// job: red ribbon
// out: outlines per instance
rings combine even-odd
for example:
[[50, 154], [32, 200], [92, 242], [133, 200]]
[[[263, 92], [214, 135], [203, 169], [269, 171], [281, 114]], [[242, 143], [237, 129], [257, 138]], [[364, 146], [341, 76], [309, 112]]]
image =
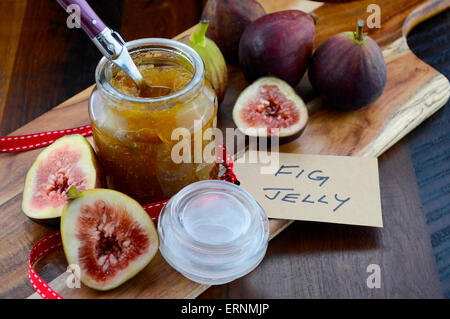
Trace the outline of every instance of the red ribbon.
[[[47, 146], [51, 144], [61, 137], [66, 135], [79, 134], [86, 137], [92, 135], [92, 129], [91, 124], [74, 128], [35, 133], [26, 135], [10, 136], [0, 136], [0, 154], [5, 153], [9, 153], [20, 152], [39, 148]], [[233, 162], [230, 156], [222, 145], [218, 145], [218, 150], [223, 152], [218, 152], [218, 161], [216, 162], [223, 164], [226, 169], [223, 178], [225, 180], [233, 183], [240, 184], [233, 171]]]
[[[92, 134], [92, 129], [90, 125], [87, 125], [76, 128], [37, 133], [26, 135], [0, 137], [0, 153], [9, 153], [25, 151], [50, 145], [62, 136], [74, 134], [80, 134], [84, 136], [88, 136]], [[62, 245], [62, 241], [60, 231], [56, 231], [45, 236], [36, 243], [31, 250], [29, 257], [29, 279], [32, 286], [37, 293], [44, 299], [63, 299], [60, 295], [51, 288], [36, 272], [33, 267], [36, 262]], [[233, 162], [231, 157], [223, 145], [218, 145], [218, 154], [217, 163], [221, 164], [226, 168], [225, 172], [220, 179], [240, 185], [233, 171]], [[143, 206], [146, 211], [156, 224], [160, 213], [168, 200], [164, 200]]]
[[41, 239], [35, 244], [31, 250], [29, 257], [29, 279], [32, 286], [37, 293], [44, 299], [63, 299], [60, 295], [53, 290], [34, 270], [33, 266], [37, 260], [46, 255], [50, 253], [62, 245], [62, 241], [60, 231], [56, 231], [48, 235]]
[[[38, 241], [31, 250], [29, 257], [29, 280], [34, 290], [44, 299], [63, 299], [60, 295], [51, 288], [36, 272], [33, 266], [39, 259], [47, 255], [62, 245], [62, 238], [59, 230], [47, 235]], [[157, 222], [160, 212], [167, 202], [167, 200], [164, 200], [143, 206], [146, 211], [155, 223]]]
[[63, 130], [57, 130], [53, 131], [36, 133], [32, 134], [15, 136], [4, 136], [0, 137], [0, 153], [9, 153], [25, 151], [38, 148], [47, 146], [51, 144], [59, 138], [66, 135], [76, 134], [80, 134], [84, 136], [88, 136], [92, 134], [92, 129], [91, 125], [87, 125]]

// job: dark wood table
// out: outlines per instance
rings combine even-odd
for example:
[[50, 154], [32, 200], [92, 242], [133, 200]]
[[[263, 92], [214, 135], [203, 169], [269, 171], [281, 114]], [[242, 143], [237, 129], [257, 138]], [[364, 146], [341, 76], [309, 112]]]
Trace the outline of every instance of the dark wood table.
[[[306, 222], [296, 222], [271, 242], [266, 256], [260, 266], [250, 274], [229, 284], [213, 287], [202, 294], [200, 298], [329, 298], [343, 298], [450, 297], [450, 165], [450, 110], [448, 105], [385, 153], [379, 160], [384, 229]], [[94, 69], [101, 55], [80, 30], [69, 30], [64, 23], [66, 15], [55, 1], [1, 0], [0, 5], [0, 135], [6, 135], [94, 83]], [[120, 32], [125, 39], [148, 37], [172, 37], [198, 22], [204, 0], [153, 1], [97, 0], [90, 3], [99, 11], [107, 24]], [[410, 47], [416, 54], [448, 77], [450, 76], [450, 14], [448, 10], [415, 28], [409, 38]], [[0, 298], [23, 298], [34, 292], [25, 279], [22, 285], [11, 287], [2, 283], [10, 276], [27, 276], [13, 272], [17, 265], [13, 255], [0, 260]], [[378, 264], [381, 270], [381, 288], [369, 289], [365, 281], [369, 275], [366, 271], [369, 264]], [[63, 265], [43, 268], [43, 277], [51, 279], [64, 270]]]

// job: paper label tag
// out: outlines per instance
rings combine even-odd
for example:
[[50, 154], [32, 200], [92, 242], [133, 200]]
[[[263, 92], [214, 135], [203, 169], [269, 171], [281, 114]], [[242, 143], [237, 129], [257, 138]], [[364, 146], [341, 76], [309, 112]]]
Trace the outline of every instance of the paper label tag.
[[[378, 162], [376, 158], [295, 154], [279, 153], [279, 158], [271, 173], [267, 173], [267, 165], [256, 163], [243, 163], [239, 158], [235, 164], [235, 172], [243, 188], [250, 192], [264, 209], [269, 218], [311, 221], [379, 227], [383, 227], [382, 218], [378, 170]], [[250, 158], [256, 158], [253, 152]], [[246, 153], [245, 158], [249, 157], [249, 153]]]

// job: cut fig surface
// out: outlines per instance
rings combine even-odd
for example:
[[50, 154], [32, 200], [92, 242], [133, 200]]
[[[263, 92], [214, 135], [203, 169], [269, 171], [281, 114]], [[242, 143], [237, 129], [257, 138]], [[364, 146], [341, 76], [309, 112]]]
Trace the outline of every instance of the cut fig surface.
[[85, 285], [98, 290], [108, 290], [117, 287], [135, 275], [151, 261], [158, 249], [158, 236], [154, 224], [140, 204], [133, 199], [119, 192], [105, 189], [97, 189], [81, 192], [65, 207], [61, 220], [61, 233], [65, 255], [69, 264], [78, 265], [80, 270], [80, 279]]
[[255, 82], [244, 90], [237, 100], [233, 110], [233, 119], [237, 127], [245, 134], [251, 136], [267, 136], [276, 135], [282, 138], [295, 137], [299, 136], [305, 127], [308, 119], [308, 112], [304, 103], [291, 86], [282, 80], [272, 77], [264, 77]]
[[59, 139], [40, 153], [31, 167], [27, 174], [25, 184], [23, 195], [22, 208], [25, 214], [32, 219], [39, 220], [50, 219], [60, 217], [63, 209], [67, 202], [66, 192], [71, 186], [75, 186], [81, 190], [91, 189], [95, 187], [101, 187], [103, 183], [100, 170], [92, 148], [87, 140], [82, 135], [69, 135]]

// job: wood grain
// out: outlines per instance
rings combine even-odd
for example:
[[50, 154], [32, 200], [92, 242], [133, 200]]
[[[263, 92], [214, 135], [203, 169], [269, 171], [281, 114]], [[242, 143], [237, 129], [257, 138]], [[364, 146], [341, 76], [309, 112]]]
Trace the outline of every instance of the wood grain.
[[[322, 6], [313, 12], [318, 16], [316, 32], [315, 47], [331, 36], [340, 32], [349, 31], [354, 30], [358, 18], [366, 19], [371, 14], [366, 11], [370, 4], [378, 4], [381, 10], [381, 28], [364, 29], [366, 33], [371, 37], [383, 48], [391, 44], [403, 35], [402, 32], [403, 24], [410, 13], [419, 6], [425, 2], [421, 0], [399, 1], [382, 0], [384, 1], [361, 0], [349, 3], [335, 3]], [[426, 10], [420, 9], [419, 17], [423, 14], [427, 17], [440, 11], [443, 8], [438, 4], [445, 3], [442, 5], [448, 7], [448, 0], [439, 0], [435, 1], [430, 1], [431, 5], [430, 10]]]
[[[177, 0], [176, 6], [169, 1], [153, 1], [153, 4], [142, 5], [142, 1], [126, 1], [123, 12], [121, 34], [124, 39], [131, 39], [155, 37], [161, 37], [169, 34], [174, 35], [178, 34], [192, 26], [192, 21], [196, 21], [201, 14], [203, 4], [199, 1], [187, 0]], [[179, 8], [183, 8], [181, 11]]]
[[[402, 141], [389, 150], [388, 155], [382, 155], [379, 160], [384, 229], [380, 229], [342, 225], [307, 222], [295, 222], [270, 242], [267, 254], [262, 263], [250, 274], [227, 285], [215, 286], [210, 288], [199, 297], [204, 298], [367, 298], [437, 298], [442, 297], [438, 278], [435, 274], [435, 266], [430, 254], [430, 243], [424, 223], [413, 172], [409, 158], [409, 151]], [[366, 269], [369, 264], [378, 264], [381, 270], [381, 289], [368, 289], [366, 285], [367, 274]]]
[[[394, 5], [387, 1], [380, 1], [382, 6], [398, 10], [392, 12], [383, 20], [388, 28], [373, 33], [373, 37], [384, 47], [389, 66], [388, 77], [388, 84], [391, 89], [387, 89], [382, 98], [384, 103], [353, 114], [333, 114], [321, 105], [320, 100], [312, 98], [308, 105], [313, 114], [307, 130], [300, 140], [284, 146], [283, 151], [336, 154], [350, 154], [379, 155], [396, 139], [392, 137], [392, 132], [384, 127], [385, 122], [392, 118], [402, 119], [402, 113], [397, 113], [397, 108], [411, 102], [406, 110], [414, 110], [414, 102], [431, 100], [427, 115], [438, 109], [448, 94], [448, 85], [443, 79], [435, 81], [439, 74], [409, 53], [401, 42], [395, 43], [401, 35], [401, 28], [407, 14], [413, 10], [419, 2], [404, 1], [408, 10], [402, 12], [402, 5]], [[11, 269], [11, 263], [18, 267], [6, 273], [0, 273], [0, 278], [8, 278], [8, 284], [5, 291], [26, 280], [25, 261], [30, 248], [48, 230], [27, 220], [20, 212], [21, 191], [25, 174], [39, 150], [0, 157], [0, 176], [4, 182], [0, 187], [0, 203], [2, 211], [0, 223], [9, 227], [6, 232], [0, 235], [1, 266], [5, 265], [5, 269]], [[208, 287], [190, 282], [172, 269], [158, 256], [142, 273], [125, 285], [111, 292], [100, 294], [88, 288], [71, 290], [64, 287], [64, 275], [53, 280], [51, 285], [65, 297], [130, 297], [195, 297]], [[59, 129], [87, 123], [87, 98], [90, 90], [86, 90], [62, 105], [38, 118], [13, 133], [30, 133], [43, 129]], [[349, 3], [345, 4], [326, 4], [318, 8], [315, 13], [320, 13], [321, 21], [317, 27], [316, 45], [329, 36], [341, 30], [354, 29], [351, 22], [361, 13], [360, 4]], [[230, 67], [231, 84], [224, 102], [221, 106], [219, 116], [223, 127], [229, 127], [230, 122], [229, 115], [234, 100], [246, 83], [238, 69]], [[271, 220], [271, 231], [274, 236], [289, 224], [284, 221]], [[330, 125], [318, 125], [326, 117], [333, 121], [342, 120], [342, 133]], [[410, 131], [414, 126], [403, 125], [402, 134]], [[409, 61], [396, 68], [394, 61], [402, 62], [403, 58]], [[293, 1], [293, 6], [301, 9], [302, 1]], [[424, 100], [423, 96], [430, 87], [433, 92]], [[393, 89], [400, 85], [406, 92]], [[336, 250], [345, 248], [345, 246], [337, 246]], [[313, 227], [317, 231], [323, 225]], [[357, 231], [355, 238], [360, 238]], [[343, 232], [350, 231], [344, 227]], [[320, 235], [326, 231], [318, 231]], [[425, 268], [429, 270], [429, 262]], [[370, 143], [377, 139], [375, 144]]]
[[10, 20], [2, 24], [0, 30], [0, 37], [4, 40], [0, 42], [0, 58], [4, 61], [8, 62], [0, 64], [0, 74], [3, 74], [0, 78], [0, 119], [2, 118], [6, 103], [6, 98], [10, 83], [19, 40], [19, 35], [21, 32], [21, 28], [27, 2], [25, 1], [20, 1], [9, 0], [0, 2], [0, 12], [8, 10], [12, 10], [9, 16]]
[[[414, 169], [427, 228], [432, 246], [437, 271], [440, 280], [444, 298], [450, 298], [450, 253], [450, 243], [448, 235], [450, 228], [450, 156], [450, 100], [443, 108], [411, 133], [405, 140], [410, 150], [411, 159]], [[408, 36], [408, 43], [412, 51], [425, 62], [438, 70], [448, 78], [450, 78], [450, 9], [448, 9], [415, 27]]]
[[[31, 119], [38, 117], [66, 99], [81, 91], [94, 82], [94, 70], [101, 55], [86, 35], [82, 31], [65, 27], [66, 14], [55, 1], [1, 0], [0, 21], [1, 38], [0, 43], [0, 56], [2, 60], [0, 76], [0, 85], [2, 112], [0, 118], [0, 135], [11, 133], [18, 128], [32, 132], [39, 126], [43, 129], [50, 127], [49, 121], [55, 121], [64, 126], [64, 123], [86, 122], [84, 103], [77, 108], [78, 103], [89, 95], [90, 89], [86, 89], [84, 94], [69, 99], [60, 105], [74, 105], [73, 111], [45, 114], [42, 122], [29, 123]], [[26, 276], [26, 259], [34, 241], [52, 230], [30, 222], [21, 214], [20, 204], [25, 172], [15, 160], [22, 161], [24, 166], [30, 166], [39, 150], [24, 157], [11, 157], [12, 161], [8, 160], [8, 156], [0, 156], [2, 183], [0, 183], [0, 200], [1, 210], [0, 222], [3, 232], [0, 245], [3, 252], [0, 259], [0, 278], [4, 281], [0, 286], [0, 298], [23, 298], [34, 292]], [[164, 15], [159, 16], [157, 29], [152, 19], [147, 19], [145, 27], [158, 33], [160, 37], [172, 37], [198, 21], [199, 0], [173, 1], [139, 1], [150, 13], [164, 2], [166, 10]], [[98, 0], [89, 2], [107, 24], [116, 30], [121, 30], [123, 10], [128, 12], [124, 19], [131, 19], [132, 10], [127, 9], [127, 5], [135, 5], [136, 1], [114, 0]], [[66, 260], [54, 258], [52, 262], [41, 269], [41, 274], [49, 281], [65, 270]], [[12, 198], [17, 197], [19, 205], [13, 204]], [[175, 17], [180, 11], [184, 16]], [[72, 116], [73, 122], [65, 121]], [[14, 54], [13, 46], [17, 47]], [[20, 7], [24, 11], [16, 10]]]
[[[281, 147], [281, 151], [297, 153], [306, 151], [319, 154], [378, 156], [440, 108], [449, 99], [449, 83], [445, 76], [438, 73], [411, 53], [406, 44], [406, 39], [402, 37], [384, 50], [387, 67], [388, 80], [383, 95], [369, 107], [353, 112], [347, 113], [337, 112], [327, 108], [320, 99], [314, 100], [308, 104], [314, 111], [303, 135], [298, 139]], [[317, 143], [317, 136], [323, 136], [321, 143]]]

